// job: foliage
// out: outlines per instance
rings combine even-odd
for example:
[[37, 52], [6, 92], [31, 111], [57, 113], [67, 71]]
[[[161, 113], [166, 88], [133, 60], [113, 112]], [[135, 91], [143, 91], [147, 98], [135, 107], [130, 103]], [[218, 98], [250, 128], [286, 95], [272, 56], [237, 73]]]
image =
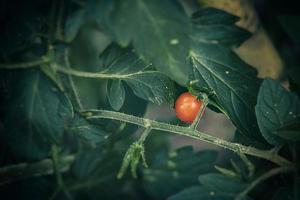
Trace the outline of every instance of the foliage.
[[[224, 11], [212, 8], [204, 8], [194, 2], [169, 0], [91, 0], [84, 1], [72, 0], [49, 0], [39, 2], [33, 1], [17, 4], [4, 1], [3, 8], [6, 12], [1, 16], [6, 31], [1, 32], [0, 63], [0, 198], [19, 199], [166, 199], [174, 200], [187, 199], [237, 199], [299, 199], [299, 165], [300, 114], [299, 87], [296, 73], [290, 75], [290, 89], [285, 89], [277, 80], [257, 78], [255, 69], [240, 58], [233, 49], [251, 37], [251, 33], [235, 25], [239, 18]], [[144, 118], [147, 105], [172, 107], [179, 91], [191, 92], [208, 103], [208, 107], [227, 116], [236, 127], [235, 136], [237, 142], [227, 141], [195, 129], [205, 108], [205, 103], [195, 121], [189, 126], [175, 124], [171, 117], [166, 122]], [[210, 150], [197, 151], [189, 146], [174, 150], [169, 142], [170, 136], [166, 132], [182, 135], [213, 144], [232, 151], [235, 155], [228, 154], [229, 160], [218, 159], [218, 152]], [[292, 16], [283, 16], [280, 21], [295, 45], [299, 45], [299, 30], [294, 27]], [[265, 188], [263, 195], [258, 187]], [[13, 17], [12, 21], [5, 21]]]

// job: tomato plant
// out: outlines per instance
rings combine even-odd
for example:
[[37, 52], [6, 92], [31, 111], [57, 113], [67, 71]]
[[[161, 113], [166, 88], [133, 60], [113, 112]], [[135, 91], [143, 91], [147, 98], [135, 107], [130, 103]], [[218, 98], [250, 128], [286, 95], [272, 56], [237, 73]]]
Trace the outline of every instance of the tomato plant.
[[[109, 199], [167, 199], [172, 200], [195, 199], [232, 200], [265, 199], [276, 200], [285, 199], [298, 200], [300, 196], [299, 146], [300, 134], [299, 29], [299, 14], [292, 2], [284, 1], [285, 8], [276, 1], [263, 0], [259, 1], [167, 0], [53, 0], [34, 1], [3, 0], [0, 4], [0, 19], [1, 23], [0, 42], [0, 199], [66, 199], [70, 200]], [[208, 113], [201, 119], [204, 109]], [[178, 119], [191, 124], [180, 123]]]

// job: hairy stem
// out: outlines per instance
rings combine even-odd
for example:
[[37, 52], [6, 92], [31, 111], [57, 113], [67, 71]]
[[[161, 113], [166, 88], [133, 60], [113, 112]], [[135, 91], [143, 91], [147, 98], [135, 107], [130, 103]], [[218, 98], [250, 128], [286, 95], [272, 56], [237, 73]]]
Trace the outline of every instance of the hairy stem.
[[195, 120], [193, 122], [190, 127], [191, 129], [196, 130], [196, 128], [197, 128], [203, 114], [209, 102], [208, 97], [206, 94], [203, 94], [203, 100], [202, 100], [203, 102], [201, 107], [197, 115]]
[[153, 130], [158, 130], [175, 133], [181, 135], [187, 136], [193, 138], [213, 144], [233, 151], [237, 153], [250, 155], [265, 159], [282, 166], [291, 164], [291, 162], [280, 156], [275, 154], [268, 150], [262, 150], [254, 148], [255, 147], [246, 146], [236, 143], [230, 142], [196, 130], [190, 129], [189, 127], [185, 127], [159, 122], [153, 120], [141, 118], [134, 116], [122, 113], [112, 111], [104, 110], [86, 110], [81, 113], [89, 119], [109, 119], [116, 120], [138, 125], [144, 127], [149, 127]]
[[264, 181], [271, 177], [279, 174], [288, 172], [293, 170], [293, 167], [291, 166], [283, 166], [285, 167], [281, 167], [273, 169], [263, 174], [256, 179], [254, 181], [249, 184], [249, 186], [236, 197], [235, 200], [240, 200], [244, 197], [254, 188], [259, 184]]

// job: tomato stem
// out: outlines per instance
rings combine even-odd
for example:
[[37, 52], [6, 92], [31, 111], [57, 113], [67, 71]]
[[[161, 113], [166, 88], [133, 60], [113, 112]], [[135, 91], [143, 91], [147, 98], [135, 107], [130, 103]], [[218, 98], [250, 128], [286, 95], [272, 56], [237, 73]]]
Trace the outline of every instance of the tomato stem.
[[202, 98], [201, 100], [203, 101], [202, 105], [195, 119], [191, 125], [190, 126], [191, 129], [196, 130], [196, 128], [197, 128], [203, 114], [207, 106], [209, 101], [208, 96], [204, 93], [201, 94]]
[[255, 148], [250, 146], [246, 146], [241, 144], [227, 141], [216, 137], [211, 134], [204, 133], [196, 130], [194, 130], [188, 127], [184, 127], [176, 125], [173, 125], [161, 122], [158, 122], [154, 120], [146, 119], [126, 114], [118, 112], [111, 111], [105, 110], [86, 110], [82, 111], [82, 115], [89, 119], [109, 119], [116, 120], [138, 125], [144, 127], [151, 127], [152, 130], [158, 130], [166, 132], [170, 132], [186, 136], [200, 140], [228, 149], [237, 153], [245, 154], [254, 156], [268, 160], [281, 166], [291, 165], [291, 162], [277, 154], [276, 154], [269, 150], [263, 150]]

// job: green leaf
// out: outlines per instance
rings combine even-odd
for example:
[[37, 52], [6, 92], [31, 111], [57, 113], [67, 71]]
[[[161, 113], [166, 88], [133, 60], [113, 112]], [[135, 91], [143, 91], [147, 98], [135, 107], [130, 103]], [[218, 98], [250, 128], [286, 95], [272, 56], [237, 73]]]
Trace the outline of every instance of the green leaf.
[[73, 164], [72, 167], [72, 172], [76, 178], [82, 181], [85, 180], [89, 180], [103, 178], [106, 176], [110, 176], [110, 178], [116, 179], [116, 174], [118, 169], [119, 163], [120, 165], [118, 158], [121, 158], [121, 155], [118, 155], [114, 152], [108, 152], [102, 149], [97, 148], [95, 149], [85, 150], [80, 152], [76, 157], [76, 159]]
[[4, 139], [14, 154], [18, 157], [29, 159], [40, 159], [48, 155], [48, 153], [52, 144], [61, 144], [63, 133], [66, 120], [72, 118], [73, 114], [72, 106], [68, 98], [55, 87], [51, 81], [40, 72], [35, 70], [29, 70], [20, 74], [20, 78], [14, 91], [14, 97], [8, 106], [4, 125], [5, 131]]
[[210, 174], [206, 174], [199, 176], [199, 180], [200, 182], [203, 186], [204, 187], [212, 191], [223, 192], [235, 194], [239, 193], [245, 189], [247, 185], [236, 179], [226, 176], [222, 174], [212, 173], [208, 173]]
[[256, 71], [244, 62], [235, 54], [229, 49], [221, 46], [202, 43], [195, 43], [190, 53], [190, 65], [192, 69], [189, 79], [197, 86], [201, 88], [210, 88], [215, 94], [214, 98], [218, 100], [219, 104], [223, 107], [225, 111], [235, 125], [241, 133], [246, 135], [254, 140], [262, 140], [261, 136], [258, 132], [258, 128], [255, 115], [254, 107], [256, 103], [256, 99], [260, 81], [256, 76]]
[[125, 99], [125, 90], [123, 84], [121, 80], [109, 80], [107, 84], [107, 94], [108, 100], [113, 109], [117, 111], [123, 106]]
[[189, 44], [189, 36], [188, 38], [189, 26], [188, 19], [185, 14], [183, 9], [177, 1], [167, 0], [113, 0], [114, 5], [111, 9], [110, 15], [106, 18], [112, 30], [112, 34], [117, 42], [123, 46], [127, 46], [131, 41], [139, 56], [140, 55], [143, 59], [153, 63], [156, 69], [170, 77], [181, 85], [187, 84], [188, 70], [186, 66], [186, 58], [188, 54]]
[[[172, 196], [167, 199], [170, 200], [232, 200], [237, 196], [234, 194], [224, 192], [220, 192], [212, 190], [208, 190], [207, 188], [200, 186], [192, 186], [194, 187], [187, 188]], [[244, 199], [250, 199], [246, 197], [245, 197]], [[226, 186], [225, 186], [223, 187], [228, 187]]]
[[72, 133], [82, 139], [85, 143], [96, 144], [102, 144], [108, 141], [109, 135], [107, 132], [105, 132], [101, 126], [89, 123], [86, 119], [80, 116], [75, 116], [73, 120], [71, 122], [66, 129], [69, 133]]
[[[136, 195], [135, 191], [136, 191], [131, 182], [123, 180], [118, 180], [116, 177], [118, 169], [121, 164], [122, 155], [115, 151], [107, 151], [107, 149], [99, 148], [94, 149], [88, 149], [80, 152], [76, 157], [76, 159], [72, 167], [72, 176], [68, 176], [69, 179], [68, 188], [72, 193], [72, 197], [78, 199], [127, 199], [137, 199], [132, 197], [132, 195]], [[122, 189], [124, 186], [129, 188], [131, 191], [127, 192]], [[115, 188], [115, 191], [107, 190], [107, 188]]]
[[[172, 104], [174, 97], [174, 86], [172, 81], [165, 75], [158, 71], [153, 68], [151, 64], [147, 64], [136, 56], [136, 54], [129, 49], [122, 49], [116, 45], [112, 45], [100, 56], [100, 62], [106, 68], [100, 73], [103, 73], [112, 79], [120, 81], [120, 85], [124, 80], [133, 91], [135, 95], [146, 100], [150, 101], [159, 105], [166, 103]], [[123, 95], [122, 92], [119, 94], [113, 94], [109, 91], [109, 97], [111, 105], [118, 107], [122, 103], [118, 102], [111, 102], [113, 99], [110, 98], [120, 98], [116, 95]], [[123, 96], [120, 101], [123, 100]]]
[[248, 39], [251, 35], [249, 32], [235, 25], [239, 18], [219, 9], [211, 8], [205, 8], [198, 11], [192, 15], [193, 29], [193, 40], [201, 43], [214, 44], [222, 45], [230, 47], [234, 45], [239, 46], [243, 42]]
[[[99, 65], [99, 56], [107, 47], [111, 42], [110, 38], [101, 32], [93, 25], [88, 24], [83, 26], [81, 30], [76, 37], [68, 47], [70, 67], [74, 69], [93, 72], [102, 70]], [[97, 79], [98, 80], [92, 79], [82, 78], [73, 76], [74, 88], [70, 83], [71, 88], [69, 88], [70, 92], [68, 93], [72, 94], [72, 90], [75, 88], [77, 95], [81, 102], [83, 108], [98, 108], [104, 104], [106, 99], [104, 95], [106, 91], [105, 85], [106, 81]], [[65, 65], [68, 63], [60, 62], [60, 63]]]
[[76, 36], [80, 28], [83, 24], [85, 22], [86, 10], [84, 9], [79, 9], [74, 12], [67, 18], [65, 26], [65, 30], [64, 38], [66, 42], [71, 42]]
[[51, 79], [56, 85], [59, 89], [59, 90], [63, 92], [64, 91], [64, 87], [62, 82], [60, 78], [58, 73], [52, 68], [48, 65], [50, 64], [45, 64], [40, 66], [41, 71]]
[[300, 102], [298, 98], [295, 94], [289, 92], [284, 88], [277, 82], [267, 77], [264, 81], [260, 89], [258, 97], [258, 101], [256, 107], [255, 107], [258, 124], [262, 134], [269, 143], [275, 145], [279, 145], [285, 142], [282, 138], [274, 134], [273, 132], [281, 127], [285, 126], [298, 119], [299, 121], [300, 113]]
[[294, 123], [280, 128], [278, 129], [273, 132], [274, 134], [279, 136], [287, 140], [295, 141], [299, 141], [300, 139], [300, 122], [296, 123]]
[[192, 147], [184, 147], [168, 154], [164, 153], [156, 155], [156, 157], [153, 162], [149, 166], [150, 168], [143, 170], [143, 184], [146, 191], [153, 199], [164, 199], [173, 194], [185, 188], [193, 185], [198, 182], [197, 177], [201, 174], [206, 173], [211, 171], [214, 165], [215, 160], [217, 156], [217, 152], [213, 151], [201, 151], [194, 154]]

